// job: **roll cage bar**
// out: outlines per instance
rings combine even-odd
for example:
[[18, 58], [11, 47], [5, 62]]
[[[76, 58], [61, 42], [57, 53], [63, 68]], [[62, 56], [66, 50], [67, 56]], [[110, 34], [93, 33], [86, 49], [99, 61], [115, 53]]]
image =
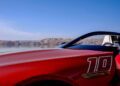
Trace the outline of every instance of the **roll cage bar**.
[[80, 40], [81, 40], [88, 37], [96, 35], [115, 35], [120, 36], [120, 33], [116, 32], [104, 31], [94, 31], [96, 32], [91, 32], [83, 35], [75, 39], [68, 43], [63, 46], [62, 47], [62, 48], [66, 48], [69, 47], [74, 44]]

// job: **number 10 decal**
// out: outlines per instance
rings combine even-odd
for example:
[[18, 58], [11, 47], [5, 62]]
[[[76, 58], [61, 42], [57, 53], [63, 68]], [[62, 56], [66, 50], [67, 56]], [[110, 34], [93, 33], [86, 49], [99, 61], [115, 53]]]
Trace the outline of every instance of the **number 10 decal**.
[[91, 57], [87, 59], [87, 61], [89, 64], [88, 68], [87, 73], [91, 73], [100, 72], [107, 71], [111, 71], [112, 63], [112, 58], [113, 60], [112, 56], [101, 56], [99, 57]]

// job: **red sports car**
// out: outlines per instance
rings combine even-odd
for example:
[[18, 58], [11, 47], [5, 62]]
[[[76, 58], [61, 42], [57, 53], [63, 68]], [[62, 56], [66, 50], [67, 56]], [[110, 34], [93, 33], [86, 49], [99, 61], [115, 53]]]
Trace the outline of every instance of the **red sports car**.
[[83, 35], [68, 43], [62, 45], [62, 47], [58, 49], [38, 50], [13, 53], [12, 53], [0, 55], [0, 86], [119, 86], [120, 80], [119, 82], [120, 74], [120, 33], [115, 32], [111, 32], [99, 31], [97, 32], [93, 32]]

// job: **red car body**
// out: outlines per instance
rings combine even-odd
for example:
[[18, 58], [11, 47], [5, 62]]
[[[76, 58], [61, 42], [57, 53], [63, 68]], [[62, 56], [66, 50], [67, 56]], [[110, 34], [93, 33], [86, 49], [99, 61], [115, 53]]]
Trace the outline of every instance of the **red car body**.
[[[35, 85], [35, 83], [39, 83], [43, 82], [47, 83], [49, 81], [53, 81], [59, 83], [63, 83], [67, 86], [109, 86], [114, 85], [114, 86], [119, 84], [119, 80], [118, 82], [116, 81], [113, 83], [112, 83], [116, 77], [120, 77], [120, 54], [115, 55], [114, 52], [110, 51], [87, 50], [77, 49], [51, 49], [49, 50], [38, 50], [23, 52], [10, 54], [0, 55], [0, 86], [37, 86], [39, 85]], [[43, 85], [41, 85], [38, 86], [42, 86]]]

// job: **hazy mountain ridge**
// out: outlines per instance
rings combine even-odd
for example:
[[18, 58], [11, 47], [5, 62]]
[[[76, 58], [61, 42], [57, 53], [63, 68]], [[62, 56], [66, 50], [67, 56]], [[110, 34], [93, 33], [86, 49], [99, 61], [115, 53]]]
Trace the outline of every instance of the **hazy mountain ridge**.
[[37, 40], [19, 40], [15, 41], [7, 40], [9, 41], [5, 40], [0, 40], [0, 47], [42, 47], [40, 48], [45, 47], [55, 47], [59, 45], [64, 42], [68, 42], [72, 40], [72, 38], [45, 38], [47, 39]]
[[[69, 42], [74, 39], [70, 38], [45, 38], [47, 39], [37, 40], [22, 40], [12, 41], [0, 40], [0, 47], [34, 47], [49, 48], [53, 48], [65, 42]], [[78, 41], [78, 45], [79, 43], [86, 44], [98, 45], [102, 44], [103, 40], [104, 39], [99, 39], [101, 38], [97, 39], [86, 39], [79, 42]]]

